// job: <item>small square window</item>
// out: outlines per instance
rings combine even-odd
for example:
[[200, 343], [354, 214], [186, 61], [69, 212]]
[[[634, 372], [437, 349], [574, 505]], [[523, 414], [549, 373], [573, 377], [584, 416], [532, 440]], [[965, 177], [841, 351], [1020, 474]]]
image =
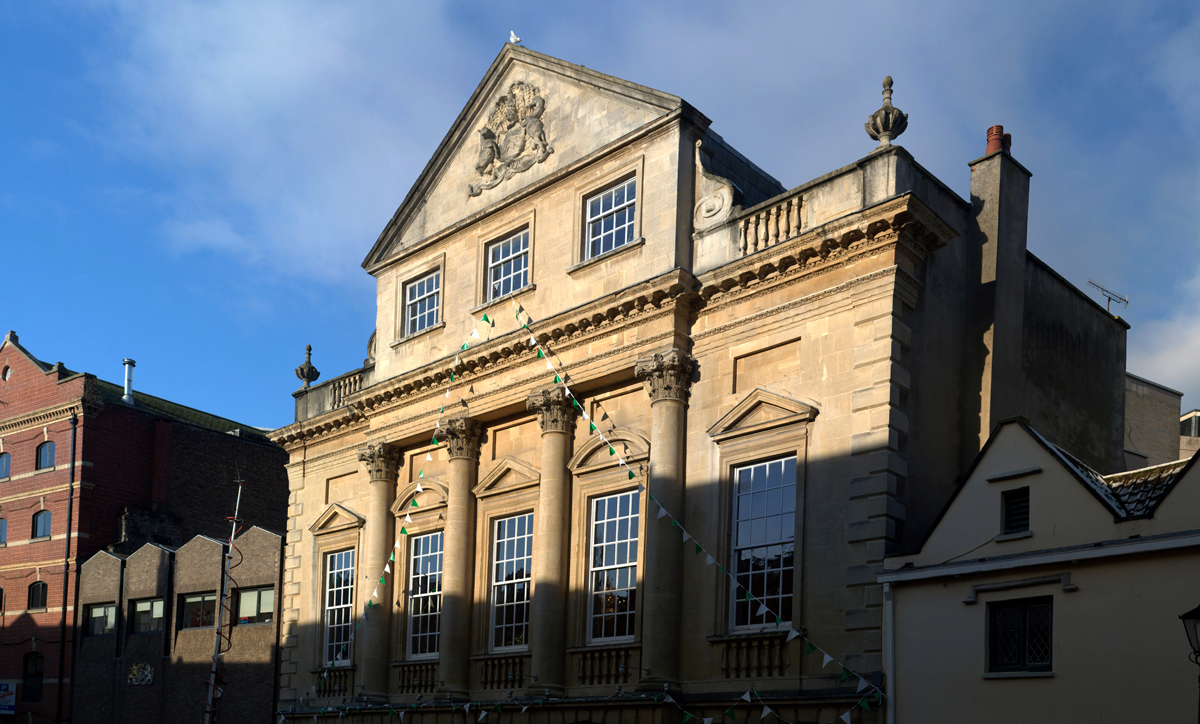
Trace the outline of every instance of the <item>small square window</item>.
[[636, 208], [636, 178], [631, 178], [587, 199], [585, 203], [585, 259], [590, 259], [623, 246], [634, 240], [634, 223]]
[[1003, 534], [1019, 533], [1029, 530], [1029, 487], [1017, 489], [1002, 493], [1003, 521], [1002, 519]]
[[92, 636], [114, 634], [116, 627], [116, 622], [115, 618], [116, 610], [115, 604], [100, 604], [88, 606], [87, 613], [85, 635]]
[[238, 625], [269, 623], [273, 621], [274, 599], [274, 588], [267, 587], [258, 589], [243, 589], [239, 592], [238, 615], [237, 621]]
[[164, 608], [162, 598], [134, 602], [133, 629], [135, 633], [157, 632], [163, 630], [163, 612]]
[[989, 671], [994, 672], [1019, 671], [1050, 671], [1052, 662], [1052, 596], [997, 602], [989, 605]]
[[185, 629], [213, 627], [215, 624], [216, 594], [198, 594], [183, 597], [183, 607], [180, 626]]
[[529, 230], [525, 229], [508, 238], [490, 244], [487, 248], [487, 288], [485, 297], [489, 302], [526, 287], [529, 282]]
[[440, 270], [405, 285], [404, 296], [404, 322], [405, 336], [410, 336], [435, 326], [439, 322], [440, 290]]

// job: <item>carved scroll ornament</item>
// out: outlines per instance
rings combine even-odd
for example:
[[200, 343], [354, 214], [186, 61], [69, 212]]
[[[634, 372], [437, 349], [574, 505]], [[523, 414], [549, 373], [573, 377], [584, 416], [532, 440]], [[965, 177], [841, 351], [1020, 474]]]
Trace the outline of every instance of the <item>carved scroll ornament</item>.
[[543, 162], [554, 150], [547, 140], [542, 119], [546, 103], [537, 88], [524, 82], [518, 82], [511, 85], [507, 94], [501, 96], [484, 126], [478, 130], [480, 146], [475, 169], [480, 178], [469, 185], [469, 197], [479, 196], [484, 190], [493, 188], [514, 175], [526, 171], [534, 165]]

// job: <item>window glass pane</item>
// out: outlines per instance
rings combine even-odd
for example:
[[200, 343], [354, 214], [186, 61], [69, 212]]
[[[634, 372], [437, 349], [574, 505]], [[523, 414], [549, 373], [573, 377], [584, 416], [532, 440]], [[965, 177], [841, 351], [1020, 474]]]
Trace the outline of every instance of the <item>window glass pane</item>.
[[409, 655], [419, 657], [438, 654], [440, 623], [442, 558], [442, 532], [410, 538], [411, 549], [409, 597]]
[[[737, 586], [731, 587], [732, 614], [735, 626], [754, 626], [774, 623], [777, 615], [784, 623], [791, 620], [791, 595], [794, 580], [795, 492], [795, 457], [735, 469], [733, 476], [733, 554], [731, 565], [736, 575]], [[747, 590], [756, 598], [752, 605], [744, 600]], [[762, 604], [768, 608], [762, 615], [757, 614]]]
[[620, 247], [633, 239], [633, 227], [635, 216], [635, 181], [630, 179], [589, 199], [586, 205], [588, 211], [585, 256], [591, 258]]
[[592, 547], [590, 585], [590, 636], [592, 640], [628, 638], [633, 636], [635, 630], [637, 571], [636, 558], [639, 511], [639, 495], [636, 490], [593, 500], [592, 523]]
[[43, 537], [51, 535], [51, 521], [52, 519], [50, 511], [41, 511], [34, 516], [33, 521], [33, 537]]
[[521, 647], [527, 645], [532, 549], [532, 513], [499, 520], [495, 522], [496, 555], [492, 584], [493, 648]]
[[0, 543], [7, 543], [7, 520], [0, 518]]
[[406, 321], [405, 326], [405, 334], [409, 336], [438, 324], [439, 304], [440, 271], [434, 273], [407, 285], [404, 315]]
[[324, 626], [324, 657], [327, 664], [350, 659], [349, 643], [353, 625], [353, 602], [354, 550], [346, 550], [326, 555], [326, 585], [325, 596], [326, 600]]
[[55, 442], [46, 442], [37, 448], [37, 462], [36, 469], [46, 469], [54, 467], [55, 463]]
[[5, 478], [11, 475], [10, 466], [11, 457], [9, 453], [0, 453], [0, 478]]

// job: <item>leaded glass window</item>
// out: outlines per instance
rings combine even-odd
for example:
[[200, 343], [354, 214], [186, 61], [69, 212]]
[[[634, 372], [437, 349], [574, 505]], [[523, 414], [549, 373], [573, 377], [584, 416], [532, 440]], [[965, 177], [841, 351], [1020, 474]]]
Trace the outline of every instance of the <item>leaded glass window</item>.
[[533, 529], [532, 513], [496, 520], [494, 524], [494, 547], [492, 583], [492, 649], [497, 650], [526, 647], [528, 642], [528, 610], [530, 598]]
[[586, 224], [585, 257], [589, 259], [613, 250], [633, 241], [635, 212], [636, 208], [636, 179], [632, 178], [587, 199], [585, 206], [587, 218]]
[[439, 532], [410, 538], [411, 554], [409, 573], [409, 656], [413, 658], [434, 657], [438, 654], [440, 626], [443, 550], [443, 533]]
[[[791, 620], [794, 571], [795, 508], [796, 504], [796, 458], [790, 457], [735, 469], [733, 484], [733, 558], [731, 566], [736, 576], [737, 586], [732, 587], [731, 594], [734, 627], [750, 627], [768, 624], [774, 626], [776, 616], [786, 623]], [[745, 595], [747, 589], [756, 600], [748, 602]], [[764, 604], [767, 610], [759, 612]]]
[[994, 672], [1013, 671], [1050, 671], [1052, 662], [1052, 597], [1040, 597], [992, 603], [989, 607], [990, 620], [989, 655], [990, 670]]
[[589, 589], [590, 595], [590, 618], [589, 637], [591, 641], [633, 640], [635, 629], [639, 520], [639, 493], [635, 490], [592, 500]]

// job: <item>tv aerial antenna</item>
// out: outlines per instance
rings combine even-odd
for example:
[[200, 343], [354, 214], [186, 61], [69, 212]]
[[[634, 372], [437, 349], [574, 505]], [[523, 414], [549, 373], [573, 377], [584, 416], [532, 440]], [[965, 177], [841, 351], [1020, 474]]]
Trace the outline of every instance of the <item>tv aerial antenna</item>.
[[1100, 291], [1103, 296], [1107, 298], [1107, 309], [1111, 314], [1111, 305], [1114, 301], [1120, 303], [1123, 307], [1127, 307], [1129, 302], [1128, 296], [1123, 296], [1101, 285], [1093, 280], [1089, 279], [1088, 284]]

